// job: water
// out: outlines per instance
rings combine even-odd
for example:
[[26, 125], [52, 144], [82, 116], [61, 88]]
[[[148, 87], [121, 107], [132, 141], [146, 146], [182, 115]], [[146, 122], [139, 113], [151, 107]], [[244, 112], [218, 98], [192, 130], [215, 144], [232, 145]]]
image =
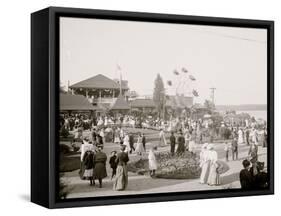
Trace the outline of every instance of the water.
[[248, 113], [250, 115], [255, 117], [255, 119], [259, 119], [260, 118], [264, 120], [267, 120], [267, 110], [244, 110], [242, 111], [236, 111], [237, 114], [242, 113]]

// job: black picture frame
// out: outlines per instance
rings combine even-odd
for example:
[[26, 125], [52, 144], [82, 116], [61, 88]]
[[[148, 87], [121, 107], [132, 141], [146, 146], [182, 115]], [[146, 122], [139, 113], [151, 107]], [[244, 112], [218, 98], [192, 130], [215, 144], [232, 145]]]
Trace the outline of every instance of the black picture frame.
[[[90, 206], [121, 204], [154, 202], [214, 198], [246, 196], [274, 194], [274, 21], [240, 19], [209, 17], [163, 14], [101, 10], [54, 7], [50, 7], [45, 9], [32, 13], [31, 18], [31, 201], [48, 208], [56, 208]], [[174, 23], [236, 27], [259, 28], [263, 28], [267, 29], [267, 58], [268, 62], [267, 67], [267, 91], [268, 146], [268, 170], [270, 182], [268, 189], [262, 190], [243, 191], [242, 189], [229, 189], [210, 191], [180, 192], [171, 193], [151, 194], [103, 197], [57, 200], [58, 184], [58, 148], [56, 144], [58, 140], [59, 88], [59, 17], [67, 17], [92, 18], [118, 20], [140, 21], [162, 23]]]

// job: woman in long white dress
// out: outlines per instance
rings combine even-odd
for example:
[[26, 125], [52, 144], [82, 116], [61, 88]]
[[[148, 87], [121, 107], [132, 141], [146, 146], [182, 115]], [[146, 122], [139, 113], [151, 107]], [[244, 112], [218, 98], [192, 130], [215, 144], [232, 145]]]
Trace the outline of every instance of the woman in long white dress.
[[210, 165], [209, 154], [208, 156], [209, 150], [207, 148], [209, 144], [208, 143], [204, 143], [206, 144], [203, 144], [200, 154], [200, 165], [201, 169], [200, 182], [202, 184], [206, 184], [208, 179], [210, 169]]
[[140, 155], [141, 155], [145, 152], [142, 142], [142, 138], [140, 133], [137, 140], [137, 142], [135, 152]]
[[210, 171], [209, 176], [207, 181], [208, 185], [212, 186], [221, 184], [220, 183], [220, 179], [219, 174], [217, 171], [218, 165], [217, 161], [218, 159], [218, 155], [216, 151], [214, 150], [214, 146], [213, 144], [209, 144], [207, 148], [209, 150], [208, 154], [208, 158], [210, 161]]
[[115, 131], [114, 138], [114, 143], [119, 144], [120, 142], [120, 130], [118, 127]]
[[157, 162], [154, 151], [155, 147], [152, 147], [149, 152], [148, 156], [149, 166], [150, 176], [153, 177], [155, 176], [155, 172], [157, 169]]
[[243, 132], [241, 128], [240, 128], [238, 132], [238, 144], [242, 144], [244, 142], [243, 137]]
[[196, 138], [196, 134], [194, 130], [193, 132], [191, 132], [189, 143], [188, 147], [188, 151], [194, 154], [195, 152], [196, 145], [195, 142]]
[[124, 152], [130, 152], [131, 148], [130, 147], [129, 140], [129, 136], [126, 132], [124, 139], [124, 143], [122, 143], [126, 146], [126, 150], [125, 148]]

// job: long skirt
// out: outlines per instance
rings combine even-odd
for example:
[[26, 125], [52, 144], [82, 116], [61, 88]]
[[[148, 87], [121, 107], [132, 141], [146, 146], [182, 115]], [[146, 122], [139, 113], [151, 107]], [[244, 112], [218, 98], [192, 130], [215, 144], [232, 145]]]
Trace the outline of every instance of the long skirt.
[[93, 177], [93, 168], [91, 169], [85, 169], [84, 175], [83, 176], [87, 179], [88, 179]]
[[122, 165], [118, 165], [117, 169], [116, 176], [115, 180], [113, 184], [113, 190], [119, 191], [121, 190], [125, 190], [128, 184], [128, 174], [127, 167], [126, 165], [120, 166]]
[[238, 137], [238, 144], [242, 144], [244, 142], [243, 137], [244, 136], [240, 135]]
[[81, 180], [85, 180], [84, 174], [85, 172], [85, 166], [83, 162], [81, 162], [80, 165], [79, 175]]
[[141, 154], [144, 152], [145, 152], [143, 145], [140, 141], [139, 143], [136, 144], [136, 148], [135, 151], [136, 153]]
[[157, 168], [157, 162], [155, 158], [153, 159], [149, 159], [149, 170], [156, 170]]
[[206, 163], [203, 163], [201, 168], [200, 183], [202, 184], [206, 184], [209, 176], [210, 168], [210, 163], [208, 162], [204, 162]]
[[189, 140], [189, 144], [188, 149], [190, 152], [195, 153], [195, 149], [196, 145], [195, 147], [195, 141], [191, 140], [190, 142]]
[[125, 153], [126, 152], [130, 152], [131, 148], [129, 142], [125, 141], [124, 144], [126, 147]]
[[98, 162], [100, 163], [96, 163], [94, 168], [93, 175], [94, 179], [102, 179], [106, 177], [107, 177], [106, 167], [104, 163]]
[[167, 144], [166, 140], [165, 135], [164, 135], [160, 137], [159, 144], [160, 147], [166, 146]]
[[218, 171], [217, 173], [217, 168], [216, 164], [211, 164], [210, 167], [210, 171], [209, 176], [207, 181], [208, 185], [212, 185], [211, 186], [215, 185], [219, 185], [220, 183], [220, 177]]

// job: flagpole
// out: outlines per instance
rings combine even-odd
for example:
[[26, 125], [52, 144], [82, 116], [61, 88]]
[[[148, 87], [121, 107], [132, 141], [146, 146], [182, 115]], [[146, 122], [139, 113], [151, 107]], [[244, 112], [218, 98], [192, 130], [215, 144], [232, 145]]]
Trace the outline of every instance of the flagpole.
[[122, 97], [122, 75], [120, 70], [120, 94]]

